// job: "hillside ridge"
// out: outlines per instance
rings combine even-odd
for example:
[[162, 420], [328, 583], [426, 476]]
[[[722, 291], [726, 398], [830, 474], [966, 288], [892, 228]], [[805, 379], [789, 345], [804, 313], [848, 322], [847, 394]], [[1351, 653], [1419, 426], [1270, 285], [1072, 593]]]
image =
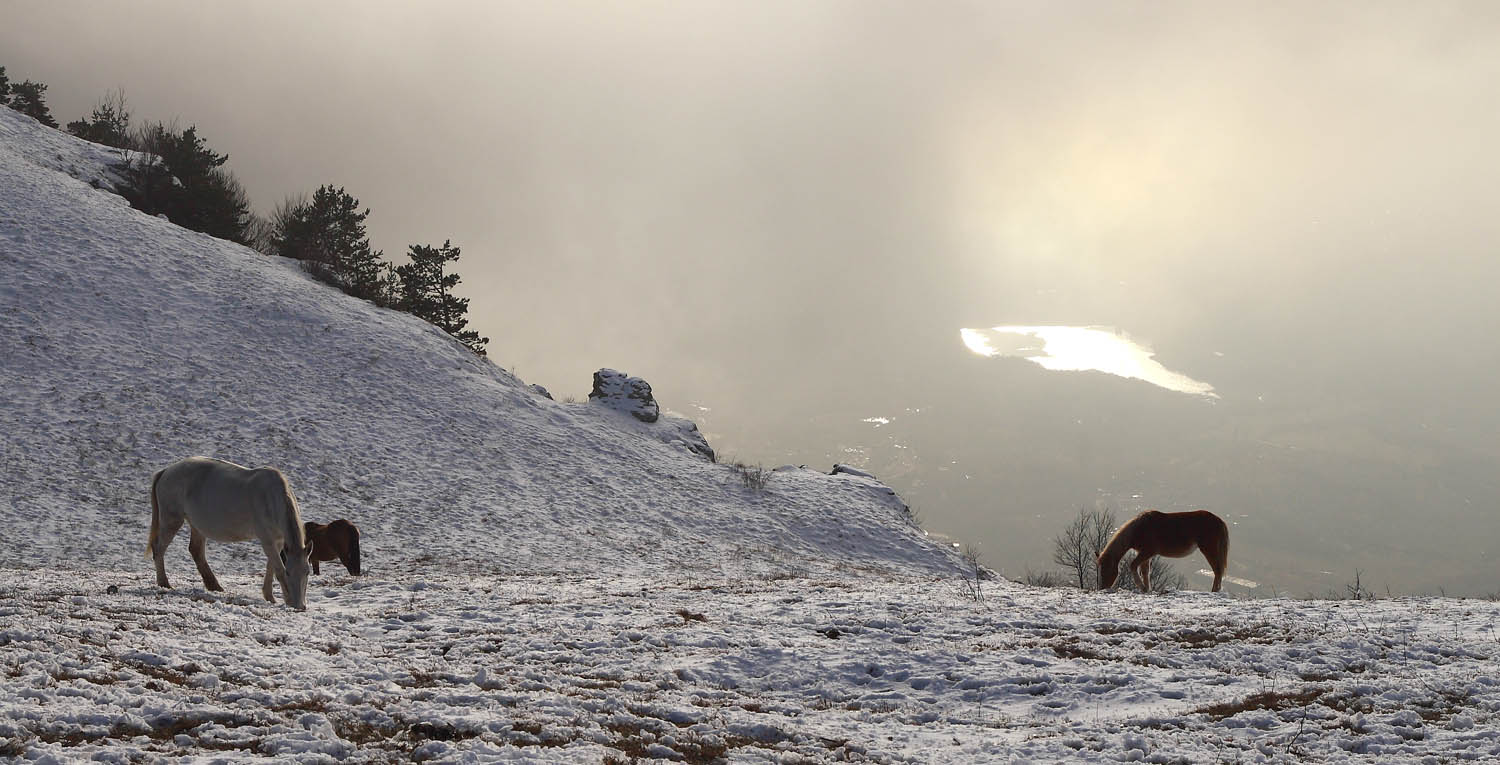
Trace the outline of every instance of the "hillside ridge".
[[[0, 329], [0, 428], [9, 443], [0, 459], [0, 521], [12, 530], [11, 543], [0, 549], [0, 567], [138, 567], [148, 521], [147, 486], [151, 473], [179, 457], [201, 453], [251, 466], [274, 465], [288, 474], [308, 520], [348, 518], [364, 529], [367, 566], [486, 572], [695, 570], [770, 575], [824, 570], [943, 573], [958, 570], [953, 553], [918, 529], [895, 493], [874, 479], [795, 468], [773, 472], [764, 493], [747, 487], [734, 467], [711, 463], [682, 443], [680, 420], [646, 424], [605, 406], [554, 402], [421, 320], [346, 296], [308, 277], [296, 263], [186, 230], [134, 210], [109, 190], [115, 152], [46, 128], [10, 110], [0, 110]], [[252, 545], [210, 545], [210, 559], [254, 561]], [[179, 577], [192, 571], [185, 549], [168, 551], [169, 569]], [[503, 335], [491, 353], [504, 359]]]

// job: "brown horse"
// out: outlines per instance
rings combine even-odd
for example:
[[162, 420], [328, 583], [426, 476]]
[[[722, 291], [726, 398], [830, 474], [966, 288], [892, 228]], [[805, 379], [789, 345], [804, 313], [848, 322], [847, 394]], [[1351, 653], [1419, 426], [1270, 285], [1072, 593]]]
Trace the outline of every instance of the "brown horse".
[[1134, 549], [1137, 555], [1131, 567], [1132, 577], [1142, 592], [1150, 592], [1150, 565], [1152, 558], [1158, 555], [1177, 558], [1188, 556], [1195, 549], [1202, 551], [1214, 573], [1212, 591], [1219, 592], [1227, 563], [1229, 544], [1228, 527], [1216, 514], [1204, 510], [1176, 513], [1164, 513], [1147, 509], [1120, 527], [1097, 558], [1100, 590], [1112, 587], [1118, 578], [1120, 560], [1127, 550]]
[[345, 519], [337, 519], [328, 524], [320, 524], [308, 521], [304, 523], [305, 535], [312, 549], [310, 560], [313, 573], [320, 574], [319, 561], [339, 560], [353, 576], [359, 576], [361, 572], [359, 550], [359, 531], [355, 525]]

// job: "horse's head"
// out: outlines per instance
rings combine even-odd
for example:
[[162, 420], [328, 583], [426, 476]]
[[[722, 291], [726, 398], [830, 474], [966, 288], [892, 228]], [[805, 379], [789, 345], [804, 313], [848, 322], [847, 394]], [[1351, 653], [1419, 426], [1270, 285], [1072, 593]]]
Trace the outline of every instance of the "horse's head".
[[306, 594], [314, 543], [309, 539], [303, 548], [283, 548], [281, 557], [285, 572], [283, 583], [283, 596], [288, 606], [298, 610], [306, 610]]
[[1118, 561], [1114, 561], [1114, 565], [1110, 565], [1110, 562], [1104, 553], [1100, 553], [1096, 560], [1098, 577], [1099, 589], [1103, 590], [1113, 587], [1118, 577], [1119, 569]]

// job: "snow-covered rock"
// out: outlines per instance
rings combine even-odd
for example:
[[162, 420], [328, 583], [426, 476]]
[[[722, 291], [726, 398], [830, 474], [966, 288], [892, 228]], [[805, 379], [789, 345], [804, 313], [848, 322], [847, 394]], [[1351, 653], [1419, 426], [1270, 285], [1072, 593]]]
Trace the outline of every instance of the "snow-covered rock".
[[591, 401], [629, 414], [642, 422], [653, 423], [657, 421], [660, 411], [659, 406], [653, 396], [651, 386], [642, 378], [634, 377], [612, 369], [604, 368], [594, 372], [592, 389], [589, 395]]
[[875, 479], [874, 475], [864, 470], [840, 463], [836, 463], [830, 472], [830, 475], [846, 474], [871, 479]]

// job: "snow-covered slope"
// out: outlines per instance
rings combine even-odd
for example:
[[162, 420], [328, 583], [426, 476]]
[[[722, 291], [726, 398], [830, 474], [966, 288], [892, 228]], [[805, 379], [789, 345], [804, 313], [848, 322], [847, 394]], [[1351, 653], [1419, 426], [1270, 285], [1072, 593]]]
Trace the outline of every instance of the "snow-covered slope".
[[[275, 465], [289, 476], [308, 520], [350, 519], [362, 528], [367, 569], [480, 572], [684, 570], [793, 573], [840, 568], [914, 572], [954, 571], [954, 557], [911, 524], [899, 500], [878, 481], [801, 469], [775, 472], [763, 493], [750, 490], [733, 466], [712, 463], [686, 449], [673, 422], [643, 423], [602, 405], [554, 403], [415, 317], [373, 307], [316, 282], [291, 263], [142, 215], [109, 191], [111, 151], [46, 128], [8, 109], [0, 109], [0, 472], [1, 566], [148, 569], [141, 558], [149, 516], [147, 489], [152, 472], [180, 457], [201, 453], [249, 465]], [[259, 552], [254, 545], [210, 545], [210, 560], [250, 566]], [[167, 559], [181, 582], [195, 581], [183, 538]], [[490, 352], [503, 361], [506, 333], [500, 332]]]

